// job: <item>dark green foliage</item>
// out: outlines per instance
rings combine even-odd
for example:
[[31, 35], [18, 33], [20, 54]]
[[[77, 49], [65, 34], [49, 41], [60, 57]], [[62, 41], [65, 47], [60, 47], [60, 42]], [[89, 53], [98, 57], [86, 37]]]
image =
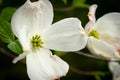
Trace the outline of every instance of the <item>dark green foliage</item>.
[[11, 42], [8, 44], [8, 48], [12, 51], [17, 54], [21, 54], [23, 52], [22, 49], [22, 48], [18, 40], [13, 41], [15, 42]]
[[0, 18], [0, 38], [3, 42], [8, 43], [12, 42], [13, 40], [14, 42], [15, 37], [14, 39], [14, 35], [11, 29], [11, 27], [10, 23]]

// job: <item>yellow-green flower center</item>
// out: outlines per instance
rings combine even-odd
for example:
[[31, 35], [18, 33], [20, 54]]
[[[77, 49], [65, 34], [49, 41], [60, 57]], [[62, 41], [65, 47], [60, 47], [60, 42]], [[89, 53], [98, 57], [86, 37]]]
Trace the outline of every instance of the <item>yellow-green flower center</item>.
[[34, 49], [38, 49], [42, 48], [42, 44], [43, 44], [41, 37], [42, 36], [36, 35], [34, 36], [33, 36], [31, 40], [32, 46]]
[[99, 39], [99, 34], [96, 30], [92, 30], [90, 31], [88, 36], [92, 36], [96, 38], [97, 39]]

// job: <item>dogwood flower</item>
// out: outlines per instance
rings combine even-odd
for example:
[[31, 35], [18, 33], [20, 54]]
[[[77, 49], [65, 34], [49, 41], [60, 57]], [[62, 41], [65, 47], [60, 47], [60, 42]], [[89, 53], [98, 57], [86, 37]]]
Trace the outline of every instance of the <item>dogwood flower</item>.
[[50, 49], [54, 50], [65, 51], [76, 51], [81, 49], [84, 48], [87, 40], [85, 33], [84, 35], [84, 30], [81, 26], [81, 22], [76, 18], [67, 18], [52, 24], [53, 16], [53, 8], [51, 4], [48, 0], [39, 0], [33, 1], [27, 0], [24, 5], [21, 6], [14, 14], [11, 22], [13, 31], [16, 36], [21, 44], [23, 49], [23, 53], [13, 60], [13, 63], [15, 63], [20, 60], [24, 58], [26, 56], [27, 71], [28, 75], [31, 80], [54, 80], [66, 75], [66, 74], [68, 71], [69, 67], [67, 63], [61, 59], [56, 55], [53, 55]]
[[110, 60], [120, 60], [120, 13], [114, 12], [106, 14], [100, 18], [96, 21], [95, 14], [97, 6], [98, 5], [92, 5], [89, 10], [88, 17], [89, 17], [89, 21], [85, 27], [86, 35], [87, 33], [88, 37], [87, 46], [91, 53], [92, 53], [99, 56], [106, 58]]
[[109, 62], [109, 65], [108, 63], [110, 71], [113, 73], [113, 80], [120, 80], [120, 64], [117, 62]]

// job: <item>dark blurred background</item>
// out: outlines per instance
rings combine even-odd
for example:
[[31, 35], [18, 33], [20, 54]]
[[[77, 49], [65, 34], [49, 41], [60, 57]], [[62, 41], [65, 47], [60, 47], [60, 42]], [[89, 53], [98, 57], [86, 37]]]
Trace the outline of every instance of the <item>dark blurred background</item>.
[[[60, 0], [49, 0], [52, 2], [54, 10], [54, 21], [52, 22], [55, 22], [64, 18], [71, 17], [77, 17], [81, 20], [82, 24], [83, 28], [84, 27], [88, 20], [87, 15], [88, 11], [88, 7], [93, 4], [97, 4], [98, 6], [96, 13], [96, 17], [97, 19], [107, 13], [112, 12], [120, 12], [120, 0], [74, 0], [68, 0], [67, 3], [64, 3], [65, 0], [64, 1]], [[107, 61], [95, 59], [79, 55], [80, 54], [72, 53], [68, 53], [61, 56], [61, 58], [62, 58], [70, 65], [70, 69], [66, 77], [64, 77], [60, 80], [112, 80], [112, 75], [108, 68]], [[1, 41], [0, 42], [0, 48], [5, 49], [3, 50], [0, 49], [0, 80], [29, 80], [29, 79], [26, 72], [26, 66], [23, 62], [19, 62], [15, 64], [12, 63], [13, 58], [12, 58], [15, 54], [9, 51], [6, 46], [8, 45], [6, 44]], [[0, 2], [2, 1], [2, 3], [0, 5], [0, 12], [2, 12], [2, 10], [8, 7], [12, 7], [17, 8], [21, 6], [26, 0], [0, 0]], [[87, 49], [84, 49], [83, 52], [85, 52], [89, 53]], [[80, 5], [74, 4], [73, 5], [73, 1], [75, 4], [75, 1]], [[13, 55], [8, 55], [11, 53]]]

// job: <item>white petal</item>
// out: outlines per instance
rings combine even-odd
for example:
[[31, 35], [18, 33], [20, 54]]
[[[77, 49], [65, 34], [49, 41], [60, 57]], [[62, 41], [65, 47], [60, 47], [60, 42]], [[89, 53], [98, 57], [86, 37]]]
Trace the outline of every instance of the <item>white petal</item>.
[[28, 52], [24, 52], [21, 54], [13, 60], [13, 63], [16, 63], [26, 57], [27, 54], [30, 54]]
[[108, 44], [103, 41], [96, 39], [93, 37], [89, 37], [88, 40], [88, 47], [91, 52], [92, 53], [99, 56], [106, 58], [110, 60], [115, 60], [120, 59], [120, 57], [119, 53], [116, 52], [115, 48]]
[[40, 49], [40, 51], [35, 52], [28, 54], [26, 60], [27, 58], [27, 69], [28, 75], [31, 80], [52, 80], [57, 79], [63, 76], [65, 76], [68, 71], [69, 67], [68, 64], [61, 59], [57, 56], [55, 55], [51, 55], [53, 54], [49, 51], [51, 50], [46, 49], [42, 49], [44, 48]]
[[97, 5], [95, 4], [90, 6], [88, 16], [89, 20], [95, 22], [96, 21], [95, 14], [97, 7]]
[[[14, 14], [11, 22], [12, 24], [12, 29], [15, 35], [19, 38], [22, 38], [20, 37], [25, 36], [27, 38], [29, 37], [32, 38], [30, 37], [35, 35], [33, 34], [38, 34], [42, 33], [42, 32], [45, 28], [50, 26], [52, 22], [53, 16], [53, 9], [51, 3], [47, 0], [41, 0], [34, 2], [30, 2], [30, 0], [27, 0], [25, 4], [20, 7]], [[21, 39], [19, 39], [21, 43], [22, 42]]]
[[97, 10], [97, 5], [95, 4], [91, 6], [90, 6], [88, 14], [89, 22], [86, 24], [85, 29], [86, 33], [88, 33], [90, 29], [94, 26], [96, 20], [95, 16], [96, 8]]
[[117, 49], [120, 54], [120, 13], [109, 13], [105, 15], [99, 19], [98, 20], [95, 25], [94, 28], [95, 30], [99, 32], [100, 38], [102, 40], [108, 43], [116, 48], [116, 51]]
[[109, 13], [98, 19], [94, 27], [97, 31], [102, 32], [110, 32], [114, 34], [115, 35], [119, 35], [120, 33], [120, 25], [119, 27], [120, 23], [120, 13], [114, 13], [116, 12], [112, 13]]
[[110, 70], [113, 74], [113, 80], [120, 80], [120, 64], [117, 62], [109, 62], [109, 68]]
[[80, 20], [79, 20], [76, 18], [66, 18], [68, 19], [64, 19], [58, 22], [57, 22], [50, 27], [50, 28], [46, 30], [42, 37], [44, 43], [43, 44], [44, 47], [51, 49], [62, 51], [76, 51], [81, 49], [85, 47], [87, 42], [87, 39], [84, 29], [82, 28]]

